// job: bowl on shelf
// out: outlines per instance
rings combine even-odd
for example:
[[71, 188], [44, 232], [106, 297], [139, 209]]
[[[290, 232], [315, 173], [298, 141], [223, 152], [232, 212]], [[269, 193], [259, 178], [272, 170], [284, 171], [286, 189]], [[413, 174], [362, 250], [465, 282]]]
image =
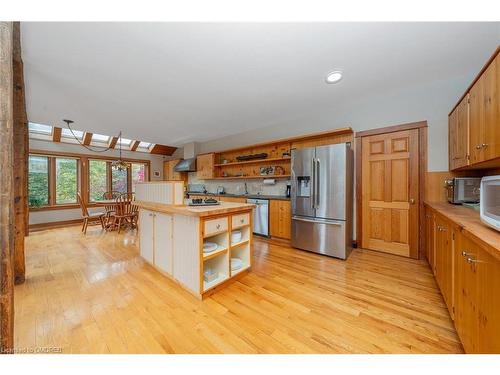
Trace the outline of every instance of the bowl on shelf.
[[239, 269], [242, 268], [243, 264], [243, 261], [239, 258], [231, 258], [231, 270], [234, 271]]
[[218, 246], [218, 244], [213, 242], [208, 242], [208, 241], [203, 243], [203, 252], [205, 253], [209, 253], [214, 251], [217, 250]]
[[236, 231], [232, 231], [231, 236], [231, 243], [234, 244], [240, 242], [242, 238], [242, 232], [239, 230], [234, 230]]

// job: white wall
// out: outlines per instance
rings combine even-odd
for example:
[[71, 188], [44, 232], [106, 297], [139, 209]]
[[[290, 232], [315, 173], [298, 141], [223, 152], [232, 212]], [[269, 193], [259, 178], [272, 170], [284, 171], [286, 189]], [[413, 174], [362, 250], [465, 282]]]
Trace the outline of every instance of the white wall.
[[[90, 156], [95, 155], [115, 157], [119, 156], [119, 150], [110, 150], [105, 152], [93, 153], [78, 144], [58, 143], [33, 139], [29, 139], [30, 150], [40, 150], [58, 152], [63, 152], [85, 154]], [[67, 209], [30, 212], [29, 217], [29, 224], [35, 224], [62, 221], [71, 220], [81, 218], [81, 211], [78, 207], [77, 209]], [[151, 180], [162, 180], [163, 176], [163, 163], [164, 157], [140, 152], [122, 151], [123, 157], [150, 161], [151, 171]], [[160, 177], [154, 177], [154, 171], [160, 171]], [[90, 212], [101, 211], [103, 209], [89, 209]]]
[[428, 165], [429, 171], [448, 170], [448, 143], [447, 139], [448, 113], [473, 79], [473, 75], [455, 77], [451, 80], [436, 82], [429, 84], [417, 86], [397, 91], [380, 91], [378, 95], [369, 97], [360, 95], [355, 105], [345, 106], [342, 101], [338, 102], [327, 103], [331, 108], [327, 114], [318, 117], [315, 113], [304, 113], [300, 117], [287, 119], [271, 125], [254, 130], [206, 142], [199, 145], [199, 153], [222, 150], [282, 138], [349, 126], [358, 131], [411, 122], [427, 120], [429, 128], [428, 154]]

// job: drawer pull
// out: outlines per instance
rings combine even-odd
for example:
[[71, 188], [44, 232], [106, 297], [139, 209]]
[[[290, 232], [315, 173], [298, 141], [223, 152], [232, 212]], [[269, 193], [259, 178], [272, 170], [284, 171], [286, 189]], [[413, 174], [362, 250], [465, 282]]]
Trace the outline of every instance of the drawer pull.
[[243, 224], [245, 221], [244, 219], [241, 219], [240, 222], [241, 223]]
[[217, 229], [220, 229], [221, 227], [220, 223], [219, 225], [218, 223], [216, 226]]

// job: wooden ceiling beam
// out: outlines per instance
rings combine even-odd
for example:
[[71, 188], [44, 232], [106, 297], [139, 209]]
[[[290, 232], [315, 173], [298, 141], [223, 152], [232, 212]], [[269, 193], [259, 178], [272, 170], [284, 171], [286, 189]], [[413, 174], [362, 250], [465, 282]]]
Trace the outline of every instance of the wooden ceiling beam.
[[112, 149], [115, 148], [116, 145], [118, 140], [118, 137], [111, 137], [108, 144], [108, 147]]
[[170, 156], [174, 153], [177, 148], [177, 147], [156, 144], [150, 149], [149, 153], [154, 154]]
[[85, 132], [83, 138], [83, 144], [86, 145], [90, 145], [92, 138], [93, 133], [87, 132]]
[[140, 142], [141, 141], [135, 140], [131, 142], [130, 149], [132, 151], [136, 151], [136, 150], [138, 147], [140, 143]]
[[55, 142], [59, 142], [61, 141], [62, 129], [63, 128], [57, 127], [53, 127], [53, 132], [52, 137], [53, 135], [53, 141]]

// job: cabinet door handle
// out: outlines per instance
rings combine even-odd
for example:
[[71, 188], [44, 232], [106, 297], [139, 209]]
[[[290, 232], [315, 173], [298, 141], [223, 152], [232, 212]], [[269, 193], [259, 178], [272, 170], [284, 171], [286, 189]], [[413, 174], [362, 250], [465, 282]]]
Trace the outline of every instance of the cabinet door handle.
[[462, 251], [461, 255], [464, 257], [467, 257], [471, 255], [472, 254], [465, 252], [467, 251]]
[[217, 224], [216, 227], [218, 229], [220, 229], [221, 225], [220, 227], [220, 224]]
[[469, 257], [468, 256], [467, 261], [469, 264], [476, 263], [478, 262], [476, 259]]
[[242, 219], [241, 218], [240, 223], [244, 223], [244, 219]]
[[411, 198], [409, 201], [410, 204], [414, 204], [415, 203], [415, 199]]
[[489, 145], [484, 143], [480, 146], [483, 148], [487, 148], [488, 146]]
[[476, 145], [476, 149], [479, 149], [477, 150], [481, 149], [481, 145]]

